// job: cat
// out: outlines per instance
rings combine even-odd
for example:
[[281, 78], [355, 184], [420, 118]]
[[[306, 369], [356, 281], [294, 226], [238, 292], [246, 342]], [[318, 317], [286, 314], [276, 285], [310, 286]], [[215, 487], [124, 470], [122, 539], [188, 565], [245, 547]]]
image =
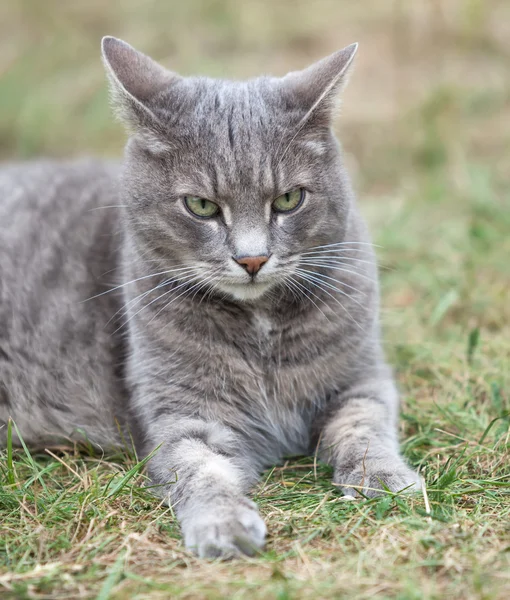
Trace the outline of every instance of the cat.
[[398, 399], [393, 377], [381, 350], [378, 314], [379, 292], [375, 257], [365, 225], [359, 213], [331, 123], [358, 46], [353, 44], [299, 72], [238, 82], [176, 75], [122, 41], [108, 36], [102, 40], [102, 56], [110, 84], [112, 104], [130, 133], [123, 164], [86, 160], [5, 164], [0, 171], [0, 442], [5, 445], [10, 417], [26, 443], [36, 448], [59, 438], [86, 439], [103, 449], [121, 444], [132, 435], [140, 457], [151, 454], [147, 471], [159, 495], [173, 506], [187, 546], [200, 556], [228, 558], [256, 552], [264, 546], [266, 527], [254, 504], [246, 495], [264, 469], [288, 455], [314, 453], [333, 467], [333, 481], [345, 494], [372, 496], [380, 493], [419, 490], [420, 478], [400, 456], [397, 437]]

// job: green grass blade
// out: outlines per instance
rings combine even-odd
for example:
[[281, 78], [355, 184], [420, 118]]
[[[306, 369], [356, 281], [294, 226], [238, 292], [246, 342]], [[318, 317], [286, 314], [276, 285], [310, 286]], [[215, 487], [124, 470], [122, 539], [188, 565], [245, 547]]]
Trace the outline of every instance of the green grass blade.
[[127, 550], [123, 550], [119, 555], [116, 560], [105, 581], [99, 593], [96, 598], [96, 600], [108, 600], [113, 589], [120, 579], [122, 575], [124, 558]]
[[35, 474], [36, 478], [39, 482], [45, 491], [47, 492], [46, 485], [42, 477], [41, 472], [39, 468], [35, 462], [21, 434], [15, 422], [12, 421], [13, 424], [19, 439], [28, 461]]
[[110, 490], [109, 487], [114, 478], [112, 478], [106, 487], [105, 492], [105, 497], [109, 498], [117, 496], [132, 478], [136, 476], [142, 469], [151, 459], [156, 453], [159, 450], [160, 446], [159, 446], [154, 450], [147, 456], [126, 472], [115, 484]]
[[478, 442], [479, 445], [482, 445], [485, 439], [493, 426], [497, 421], [507, 419], [510, 415], [510, 411], [509, 413], [505, 413], [497, 417], [492, 420], [484, 431]]
[[7, 466], [7, 480], [10, 485], [15, 484], [15, 475], [13, 461], [13, 455], [12, 432], [12, 420], [9, 418], [7, 428], [7, 458], [6, 462]]

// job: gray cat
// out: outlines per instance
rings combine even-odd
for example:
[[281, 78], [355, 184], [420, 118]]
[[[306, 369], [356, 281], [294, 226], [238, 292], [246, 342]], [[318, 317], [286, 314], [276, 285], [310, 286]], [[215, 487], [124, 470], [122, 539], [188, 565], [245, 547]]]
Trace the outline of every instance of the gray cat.
[[231, 557], [263, 547], [266, 529], [253, 502], [245, 497], [261, 470], [288, 455], [314, 452], [334, 467], [334, 481], [346, 494], [419, 489], [420, 480], [399, 455], [396, 429], [398, 400], [391, 372], [384, 361], [379, 337], [377, 269], [370, 241], [356, 205], [331, 126], [335, 103], [357, 49], [354, 44], [299, 72], [281, 78], [263, 77], [245, 82], [179, 77], [119, 40], [107, 36], [102, 47], [114, 105], [130, 132], [123, 167], [90, 161], [5, 166], [0, 172], [0, 442], [5, 444], [8, 418], [12, 418], [27, 443], [37, 447], [57, 438], [86, 438], [104, 449], [132, 436], [141, 457], [157, 449], [148, 471], [161, 496], [172, 503], [187, 545], [201, 556]]

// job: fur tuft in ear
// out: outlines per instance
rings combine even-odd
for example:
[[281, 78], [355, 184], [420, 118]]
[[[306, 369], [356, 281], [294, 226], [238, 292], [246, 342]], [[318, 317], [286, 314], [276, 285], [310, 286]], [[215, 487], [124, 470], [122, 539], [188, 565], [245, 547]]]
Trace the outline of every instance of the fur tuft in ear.
[[306, 122], [318, 126], [330, 126], [336, 102], [341, 90], [345, 87], [353, 60], [358, 48], [358, 44], [354, 43], [315, 63], [302, 71], [292, 72], [283, 78], [283, 83], [297, 103], [301, 105], [307, 112], [303, 120], [303, 124]]
[[165, 69], [149, 57], [138, 51], [125, 42], [113, 37], [107, 36], [102, 39], [102, 56], [109, 82], [112, 103], [120, 119], [131, 129], [136, 129], [147, 126], [154, 126], [157, 122], [157, 118], [151, 108], [151, 100], [179, 76]]

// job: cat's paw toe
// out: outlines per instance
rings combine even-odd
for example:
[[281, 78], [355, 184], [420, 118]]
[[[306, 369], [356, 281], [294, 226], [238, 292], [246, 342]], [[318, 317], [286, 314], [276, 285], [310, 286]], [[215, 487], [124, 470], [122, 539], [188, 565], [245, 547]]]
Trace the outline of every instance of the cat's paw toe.
[[205, 507], [197, 510], [194, 516], [183, 525], [183, 531], [186, 546], [201, 558], [216, 558], [229, 559], [244, 555], [252, 556], [264, 547], [266, 532], [266, 527], [257, 510], [255, 504], [244, 499], [243, 502], [234, 506]]
[[343, 491], [344, 495], [373, 497], [384, 494], [388, 491], [395, 493], [401, 492], [410, 493], [420, 491], [422, 484], [420, 476], [399, 459], [384, 461], [366, 461], [365, 466], [362, 462], [354, 468], [344, 468], [340, 465], [335, 471], [333, 482]]

